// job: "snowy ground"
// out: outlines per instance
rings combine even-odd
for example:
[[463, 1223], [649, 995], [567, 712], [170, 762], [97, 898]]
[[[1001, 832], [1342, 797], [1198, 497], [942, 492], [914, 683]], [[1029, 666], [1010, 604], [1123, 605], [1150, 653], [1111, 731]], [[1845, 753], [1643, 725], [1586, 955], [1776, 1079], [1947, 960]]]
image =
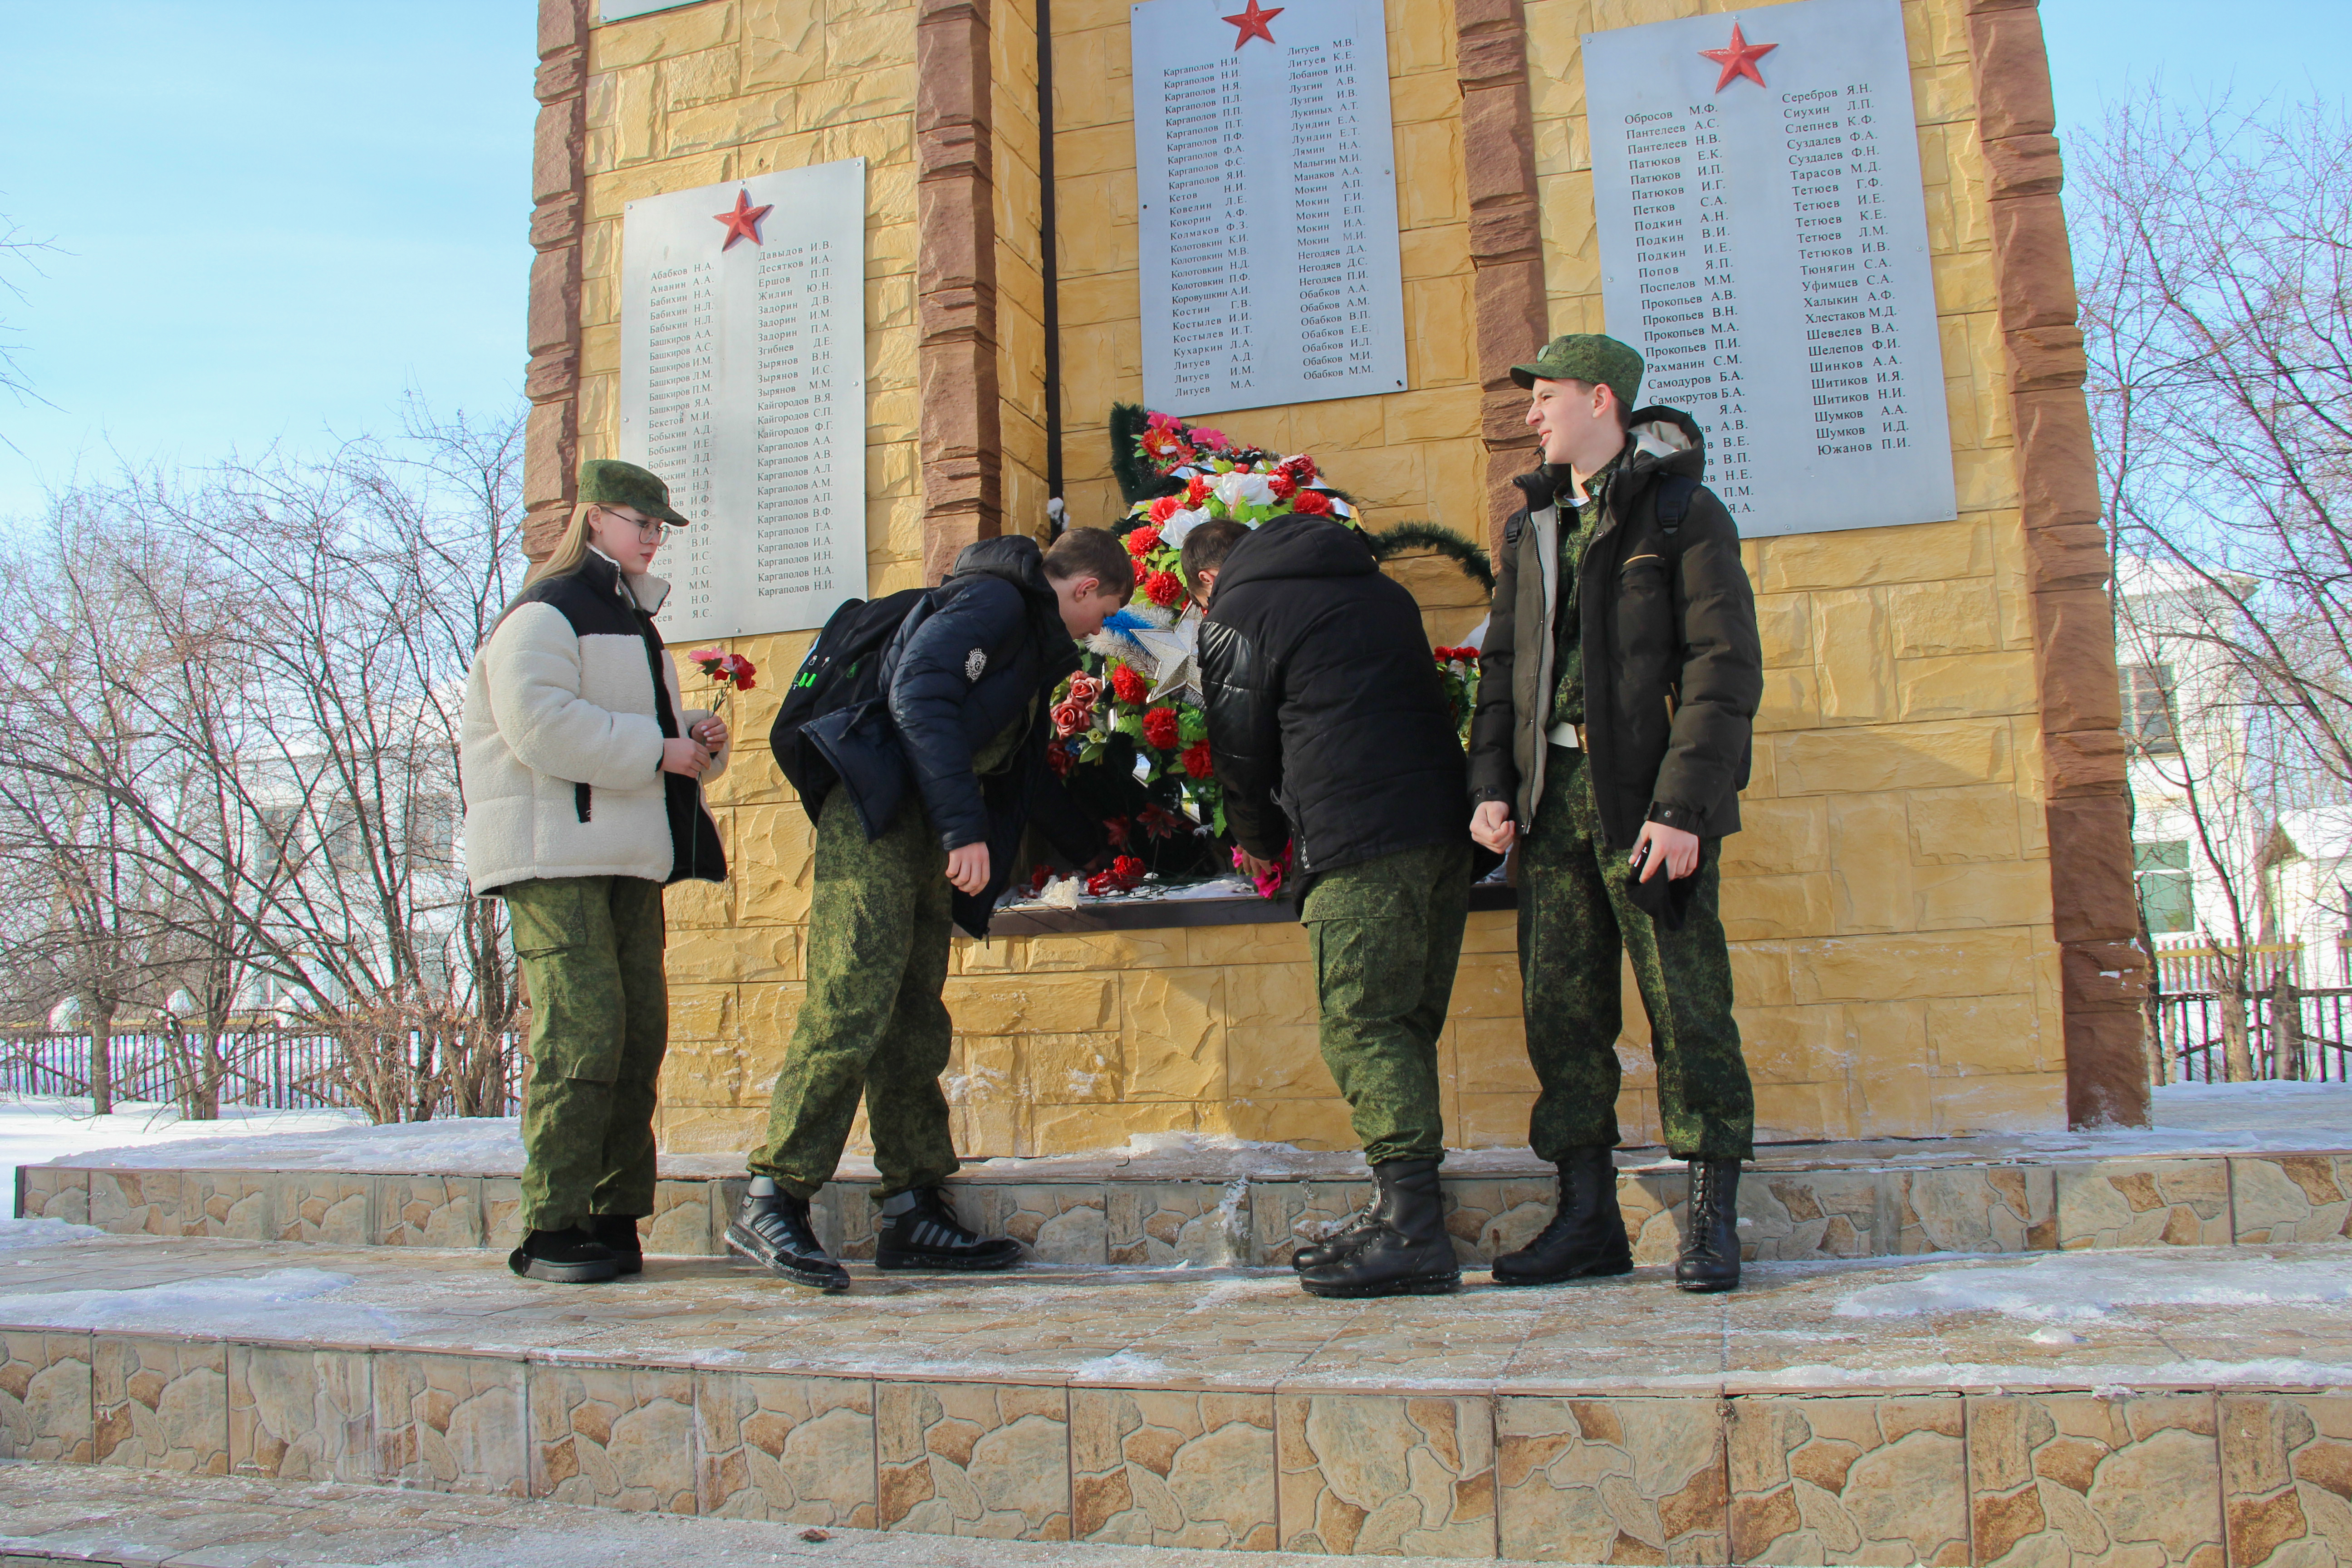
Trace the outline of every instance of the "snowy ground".
[[[103, 1120], [89, 1117], [85, 1100], [0, 1097], [0, 1161], [6, 1166], [47, 1162], [133, 1168], [194, 1167], [480, 1175], [517, 1173], [523, 1163], [517, 1119], [469, 1119], [374, 1127], [350, 1112], [231, 1111], [219, 1122], [184, 1122], [169, 1106], [130, 1106]], [[1960, 1140], [1919, 1140], [1764, 1147], [1760, 1161], [1800, 1164], [2066, 1157], [2118, 1158], [2145, 1154], [2352, 1149], [2352, 1084], [2258, 1083], [2237, 1085], [2182, 1084], [2155, 1089], [2151, 1129], [1989, 1133]], [[972, 1162], [972, 1172], [1052, 1173], [1067, 1180], [1106, 1175], [1115, 1167], [1131, 1178], [1157, 1165], [1192, 1180], [1355, 1173], [1361, 1162], [1353, 1152], [1311, 1152], [1283, 1144], [1186, 1132], [1138, 1135], [1125, 1145], [1086, 1153]], [[1528, 1150], [1453, 1152], [1446, 1165], [1454, 1175], [1505, 1174], [1533, 1167]], [[664, 1174], [685, 1177], [730, 1174], [741, 1170], [740, 1155], [664, 1155]], [[871, 1180], [875, 1173], [863, 1156], [844, 1161], [842, 1177]], [[1648, 1155], [1630, 1151], [1622, 1163], [1638, 1163]]]
[[173, 1105], [118, 1102], [117, 1110], [103, 1118], [91, 1115], [88, 1099], [0, 1095], [0, 1195], [15, 1194], [16, 1167], [80, 1156], [96, 1151], [122, 1152], [200, 1141], [208, 1148], [257, 1135], [327, 1132], [352, 1129], [362, 1120], [354, 1112], [324, 1110], [285, 1111], [227, 1108], [218, 1121], [184, 1121]]

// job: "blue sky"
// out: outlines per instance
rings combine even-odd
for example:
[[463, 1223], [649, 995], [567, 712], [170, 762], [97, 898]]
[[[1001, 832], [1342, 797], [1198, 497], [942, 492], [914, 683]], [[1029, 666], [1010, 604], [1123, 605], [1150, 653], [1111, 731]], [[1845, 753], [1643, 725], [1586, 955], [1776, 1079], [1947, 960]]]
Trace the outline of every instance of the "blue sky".
[[[20, 369], [47, 404], [0, 397], [0, 515], [37, 511], [47, 489], [130, 460], [200, 464], [271, 446], [316, 450], [333, 435], [394, 428], [402, 393], [415, 387], [441, 409], [499, 410], [520, 395], [536, 0], [0, 0], [9, 83], [0, 101], [0, 213], [57, 249], [1, 271], [26, 297], [0, 299]], [[2281, 0], [2224, 18], [2210, 0], [2044, 0], [2062, 122], [2095, 119], [2104, 100], [2152, 79], [2179, 93], [2233, 87], [2242, 96], [2340, 93], [2336, 63], [2352, 57], [2352, 0]]]

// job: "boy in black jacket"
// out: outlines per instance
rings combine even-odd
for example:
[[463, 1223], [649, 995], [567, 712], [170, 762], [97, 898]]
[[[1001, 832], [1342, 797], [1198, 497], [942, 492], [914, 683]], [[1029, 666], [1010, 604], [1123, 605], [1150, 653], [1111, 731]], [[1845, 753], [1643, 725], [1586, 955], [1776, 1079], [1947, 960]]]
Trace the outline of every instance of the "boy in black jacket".
[[[1044, 553], [1025, 537], [986, 540], [964, 549], [946, 583], [918, 605], [882, 654], [889, 720], [835, 739], [841, 778], [818, 807], [804, 1001], [772, 1095], [767, 1142], [750, 1158], [751, 1185], [726, 1235], [730, 1247], [795, 1282], [832, 1292], [847, 1288], [847, 1275], [815, 1239], [808, 1203], [834, 1173], [863, 1095], [882, 1180], [876, 1266], [886, 1268], [1002, 1269], [1019, 1261], [1017, 1242], [979, 1237], [961, 1225], [940, 1184], [959, 1166], [939, 1078], [950, 1060], [952, 1025], [941, 998], [952, 924], [981, 937], [1034, 806], [1059, 839], [1072, 832], [1046, 761], [1051, 692], [1079, 665], [1076, 638], [1093, 635], [1133, 591], [1132, 565], [1121, 543], [1103, 530], [1071, 530]], [[1060, 843], [1081, 862], [1099, 851], [1099, 843]]]
[[1183, 541], [1182, 569], [1194, 597], [1209, 606], [1198, 644], [1210, 743], [1230, 829], [1254, 868], [1292, 850], [1318, 979], [1321, 1052], [1350, 1109], [1377, 1185], [1373, 1204], [1339, 1235], [1295, 1257], [1303, 1289], [1322, 1297], [1445, 1293], [1459, 1288], [1459, 1267], [1444, 1223], [1438, 1174], [1444, 1146], [1436, 1048], [1455, 977], [1467, 913], [1472, 850], [1458, 808], [1467, 768], [1415, 600], [1385, 575], [1355, 531], [1314, 516], [1287, 516], [1250, 531], [1232, 522], [1201, 523]]

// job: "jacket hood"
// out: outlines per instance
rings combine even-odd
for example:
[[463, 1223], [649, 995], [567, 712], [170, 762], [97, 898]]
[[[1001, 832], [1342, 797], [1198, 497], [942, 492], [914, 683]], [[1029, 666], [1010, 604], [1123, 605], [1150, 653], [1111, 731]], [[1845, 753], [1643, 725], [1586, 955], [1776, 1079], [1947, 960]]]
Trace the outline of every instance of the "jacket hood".
[[1378, 572], [1378, 563], [1357, 531], [1312, 515], [1290, 514], [1266, 522], [1235, 542], [1215, 585], [1219, 594], [1235, 584], [1258, 580], [1360, 577]]
[[[1663, 405], [1651, 405], [1635, 410], [1627, 434], [1633, 448], [1625, 470], [1630, 476], [1684, 474], [1696, 480], [1704, 478], [1705, 450], [1703, 432], [1687, 413]], [[1572, 491], [1572, 476], [1566, 465], [1546, 464], [1514, 479], [1530, 510], [1540, 508]]]
[[1051, 601], [1055, 596], [1043, 568], [1043, 552], [1034, 541], [1024, 536], [1009, 535], [975, 542], [961, 551], [946, 582], [976, 576], [994, 576], [1009, 583], [1029, 598]]

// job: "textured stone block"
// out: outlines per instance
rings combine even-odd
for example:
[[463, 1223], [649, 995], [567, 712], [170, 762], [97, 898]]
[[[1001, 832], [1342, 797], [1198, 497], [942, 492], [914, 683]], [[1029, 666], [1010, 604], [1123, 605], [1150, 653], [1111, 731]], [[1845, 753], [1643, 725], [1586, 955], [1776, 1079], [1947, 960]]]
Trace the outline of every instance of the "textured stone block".
[[1793, 1398], [1744, 1397], [1732, 1402], [1727, 1437], [1731, 1560], [1737, 1563], [1965, 1564], [1969, 1554], [1962, 1404], [1957, 1397]]
[[94, 1460], [92, 1338], [83, 1333], [0, 1331], [0, 1459], [87, 1464]]
[[2056, 1184], [2049, 1168], [1994, 1165], [1920, 1170], [1889, 1178], [1901, 1183], [1901, 1212], [1896, 1250], [1904, 1254], [1932, 1252], [2011, 1252], [2053, 1249], [2057, 1245]]
[[635, 1367], [592, 1367], [532, 1363], [527, 1368], [530, 1495], [558, 1501], [640, 1510], [694, 1513], [698, 1505], [694, 1455], [694, 1374], [684, 1371]]
[[2352, 1235], [2352, 1157], [2315, 1154], [2237, 1157], [2230, 1161], [2233, 1235], [2240, 1245], [2336, 1240]]
[[276, 1174], [273, 1215], [277, 1228], [276, 1240], [361, 1247], [373, 1243], [374, 1177], [323, 1172], [289, 1172]]
[[1507, 1559], [1580, 1563], [1719, 1563], [1729, 1560], [1725, 1524], [1727, 1498], [1720, 1403], [1713, 1399], [1584, 1399], [1511, 1397], [1499, 1402], [1497, 1458], [1500, 1554]]
[[1058, 1388], [1005, 1385], [907, 1383], [877, 1384], [876, 1391], [876, 1436], [878, 1456], [880, 1528], [944, 1535], [1042, 1541], [1067, 1541], [1071, 1534], [1068, 1411], [1066, 1393]]
[[1492, 1557], [1496, 1552], [1494, 1429], [1486, 1399], [1329, 1394], [1279, 1395], [1276, 1401], [1282, 1549], [1333, 1555]]
[[178, 1236], [184, 1204], [183, 1176], [178, 1171], [94, 1170], [89, 1173], [89, 1224], [112, 1234]]
[[366, 1482], [375, 1479], [374, 1411], [370, 1356], [362, 1352], [276, 1349], [236, 1344], [228, 1347], [228, 1455], [232, 1473], [288, 1480]]
[[1100, 1267], [1107, 1261], [1107, 1194], [1102, 1186], [1087, 1184], [1039, 1184], [974, 1185], [967, 1190], [980, 1204], [982, 1219], [980, 1228], [989, 1235], [1008, 1235], [1022, 1242], [1032, 1258], [1042, 1262]]
[[1271, 1551], [1276, 1541], [1273, 1400], [1267, 1395], [1078, 1388], [1070, 1391], [1071, 1468], [1075, 1539], [1107, 1542], [1239, 1551]]
[[2284, 1568], [2289, 1563], [2342, 1562], [2352, 1550], [2352, 1401], [2339, 1395], [2231, 1394], [2216, 1394], [2225, 1530], [2231, 1568]]
[[652, 1214], [638, 1220], [642, 1249], [650, 1254], [672, 1256], [711, 1256], [713, 1226], [709, 1205], [717, 1184], [706, 1181], [663, 1181], [656, 1182]]
[[374, 1210], [377, 1245], [475, 1248], [482, 1244], [481, 1178], [474, 1177], [416, 1176], [378, 1178]]
[[226, 1345], [119, 1335], [98, 1336], [92, 1359], [93, 1456], [96, 1463], [204, 1475], [226, 1475], [229, 1470]]
[[89, 1224], [89, 1186], [88, 1171], [42, 1166], [22, 1166], [18, 1177], [17, 1217], [57, 1219], [68, 1224]]
[[482, 1357], [383, 1351], [373, 1356], [372, 1392], [377, 1479], [425, 1490], [526, 1496], [530, 1468], [526, 1455], [524, 1363]]
[[2218, 1158], [2137, 1161], [2120, 1160], [2055, 1167], [2059, 1247], [2067, 1248], [2164, 1246], [2198, 1247], [2228, 1246], [2231, 1239], [2228, 1162]]
[[875, 1433], [872, 1384], [864, 1380], [698, 1372], [696, 1406], [698, 1461], [698, 1508], [703, 1515], [819, 1526], [876, 1529]]
[[1969, 1478], [1975, 1560], [1983, 1565], [2088, 1561], [2219, 1568], [2224, 1563], [2221, 1478], [2212, 1395], [2200, 1393], [2107, 1398], [2088, 1394], [1969, 1396], [1967, 1402]]
[[1221, 1188], [1205, 1183], [1169, 1184], [1119, 1183], [1108, 1187], [1108, 1260], [1114, 1265], [1169, 1266], [1185, 1262], [1210, 1268], [1248, 1263], [1253, 1257], [1252, 1189], [1247, 1181], [1236, 1180]]

